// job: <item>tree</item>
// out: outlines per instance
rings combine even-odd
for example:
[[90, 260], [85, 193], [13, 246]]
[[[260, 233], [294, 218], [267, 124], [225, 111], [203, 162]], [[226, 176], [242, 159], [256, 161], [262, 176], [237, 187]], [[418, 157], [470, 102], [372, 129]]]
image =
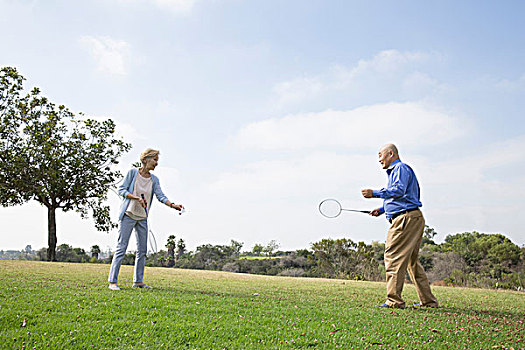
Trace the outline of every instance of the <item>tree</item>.
[[67, 262], [84, 262], [89, 260], [89, 256], [86, 253], [84, 249], [80, 248], [74, 248], [67, 244], [62, 244], [57, 247], [56, 257], [58, 261]]
[[280, 246], [275, 240], [272, 240], [263, 248], [263, 252], [267, 254], [267, 256], [271, 256], [279, 247]]
[[253, 246], [252, 251], [252, 253], [256, 256], [260, 256], [262, 253], [264, 249], [264, 246], [261, 244], [257, 243]]
[[232, 239], [230, 243], [231, 250], [232, 252], [232, 256], [237, 257], [240, 255], [240, 252], [244, 243], [236, 241]]
[[174, 235], [170, 235], [168, 238], [166, 246], [167, 250], [168, 248], [167, 257], [167, 266], [169, 267], [173, 267], [175, 262], [175, 249], [176, 245], [175, 240], [176, 237]]
[[422, 246], [427, 245], [436, 245], [436, 244], [433, 239], [437, 234], [437, 233], [434, 228], [431, 227], [427, 225], [425, 225], [425, 226], [422, 239]]
[[179, 260], [186, 252], [186, 246], [184, 241], [181, 237], [177, 243], [177, 260]]
[[115, 123], [110, 119], [101, 122], [91, 119], [78, 118], [63, 105], [57, 106], [41, 95], [39, 88], [34, 88], [28, 95], [23, 95], [23, 78], [15, 68], [6, 67], [0, 70], [0, 205], [5, 206], [19, 205], [31, 200], [35, 200], [48, 209], [48, 239], [47, 260], [56, 261], [56, 210], [60, 209], [65, 212], [72, 210], [79, 212], [82, 218], [87, 218], [89, 211], [94, 219], [96, 230], [107, 231], [116, 226], [110, 219], [108, 206], [104, 205], [108, 190], [120, 176], [120, 172], [112, 170], [112, 166], [118, 164], [119, 157], [130, 149], [131, 145], [115, 137]]
[[453, 252], [460, 256], [465, 262], [467, 266], [464, 272], [471, 273], [481, 278], [486, 277], [494, 279], [501, 279], [505, 274], [509, 274], [518, 267], [520, 260], [521, 253], [520, 248], [502, 234], [486, 234], [473, 231], [447, 236], [444, 243], [441, 246], [441, 250], [445, 252]]
[[91, 247], [91, 251], [92, 257], [93, 257], [97, 259], [98, 259], [99, 254], [101, 251], [99, 246], [98, 245], [94, 245]]
[[313, 251], [320, 271], [324, 277], [349, 278], [355, 270], [355, 266], [357, 265], [356, 252], [357, 244], [349, 239], [344, 238], [342, 239], [324, 239], [311, 245]]

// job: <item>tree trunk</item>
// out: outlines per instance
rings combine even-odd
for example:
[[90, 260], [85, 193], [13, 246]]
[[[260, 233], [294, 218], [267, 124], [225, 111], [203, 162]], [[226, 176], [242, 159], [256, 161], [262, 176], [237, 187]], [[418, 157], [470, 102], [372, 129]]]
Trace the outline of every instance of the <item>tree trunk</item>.
[[56, 246], [57, 242], [56, 229], [56, 225], [55, 208], [49, 206], [48, 211], [48, 238], [47, 261], [56, 261]]
[[168, 252], [167, 267], [173, 267], [175, 263], [174, 254], [174, 248], [168, 248]]

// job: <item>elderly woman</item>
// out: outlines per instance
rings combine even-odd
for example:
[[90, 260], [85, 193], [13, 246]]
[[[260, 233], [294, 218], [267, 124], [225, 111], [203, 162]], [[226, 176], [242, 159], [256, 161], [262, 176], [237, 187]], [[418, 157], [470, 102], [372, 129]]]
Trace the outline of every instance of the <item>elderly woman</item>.
[[121, 290], [117, 284], [120, 267], [128, 245], [132, 230], [135, 228], [137, 244], [137, 249], [134, 272], [133, 283], [133, 287], [144, 288], [152, 288], [143, 282], [144, 269], [147, 250], [148, 225], [147, 219], [150, 209], [154, 193], [158, 200], [168, 206], [179, 211], [183, 209], [183, 205], [171, 203], [161, 190], [159, 179], [149, 172], [155, 169], [158, 163], [159, 155], [159, 151], [148, 148], [141, 154], [140, 159], [142, 166], [140, 169], [133, 168], [127, 174], [123, 182], [119, 188], [119, 193], [124, 199], [121, 207], [119, 219], [120, 220], [118, 244], [112, 262], [109, 274], [109, 289], [114, 290]]

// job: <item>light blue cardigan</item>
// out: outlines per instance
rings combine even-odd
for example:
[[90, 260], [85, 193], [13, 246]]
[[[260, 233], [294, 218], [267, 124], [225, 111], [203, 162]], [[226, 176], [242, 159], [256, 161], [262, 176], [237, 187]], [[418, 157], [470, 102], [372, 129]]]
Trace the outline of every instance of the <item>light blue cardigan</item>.
[[[118, 193], [124, 198], [120, 209], [119, 222], [123, 218], [131, 199], [126, 198], [128, 194], [132, 194], [133, 192], [135, 181], [138, 173], [138, 169], [134, 168], [129, 170], [121, 185], [120, 185], [118, 189]], [[161, 189], [160, 185], [159, 180], [156, 176], [150, 173], [152, 180], [152, 194], [149, 203], [152, 203], [153, 195], [154, 193], [158, 200], [163, 203], [167, 203], [168, 199], [164, 194]]]

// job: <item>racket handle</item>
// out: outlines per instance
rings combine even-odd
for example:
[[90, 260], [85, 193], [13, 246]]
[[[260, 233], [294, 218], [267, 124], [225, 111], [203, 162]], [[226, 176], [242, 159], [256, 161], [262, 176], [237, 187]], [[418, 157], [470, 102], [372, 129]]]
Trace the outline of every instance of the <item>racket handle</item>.
[[147, 216], [147, 202], [146, 202], [144, 194], [142, 194], [140, 195], [146, 206], [145, 205], [144, 209], [146, 213]]

